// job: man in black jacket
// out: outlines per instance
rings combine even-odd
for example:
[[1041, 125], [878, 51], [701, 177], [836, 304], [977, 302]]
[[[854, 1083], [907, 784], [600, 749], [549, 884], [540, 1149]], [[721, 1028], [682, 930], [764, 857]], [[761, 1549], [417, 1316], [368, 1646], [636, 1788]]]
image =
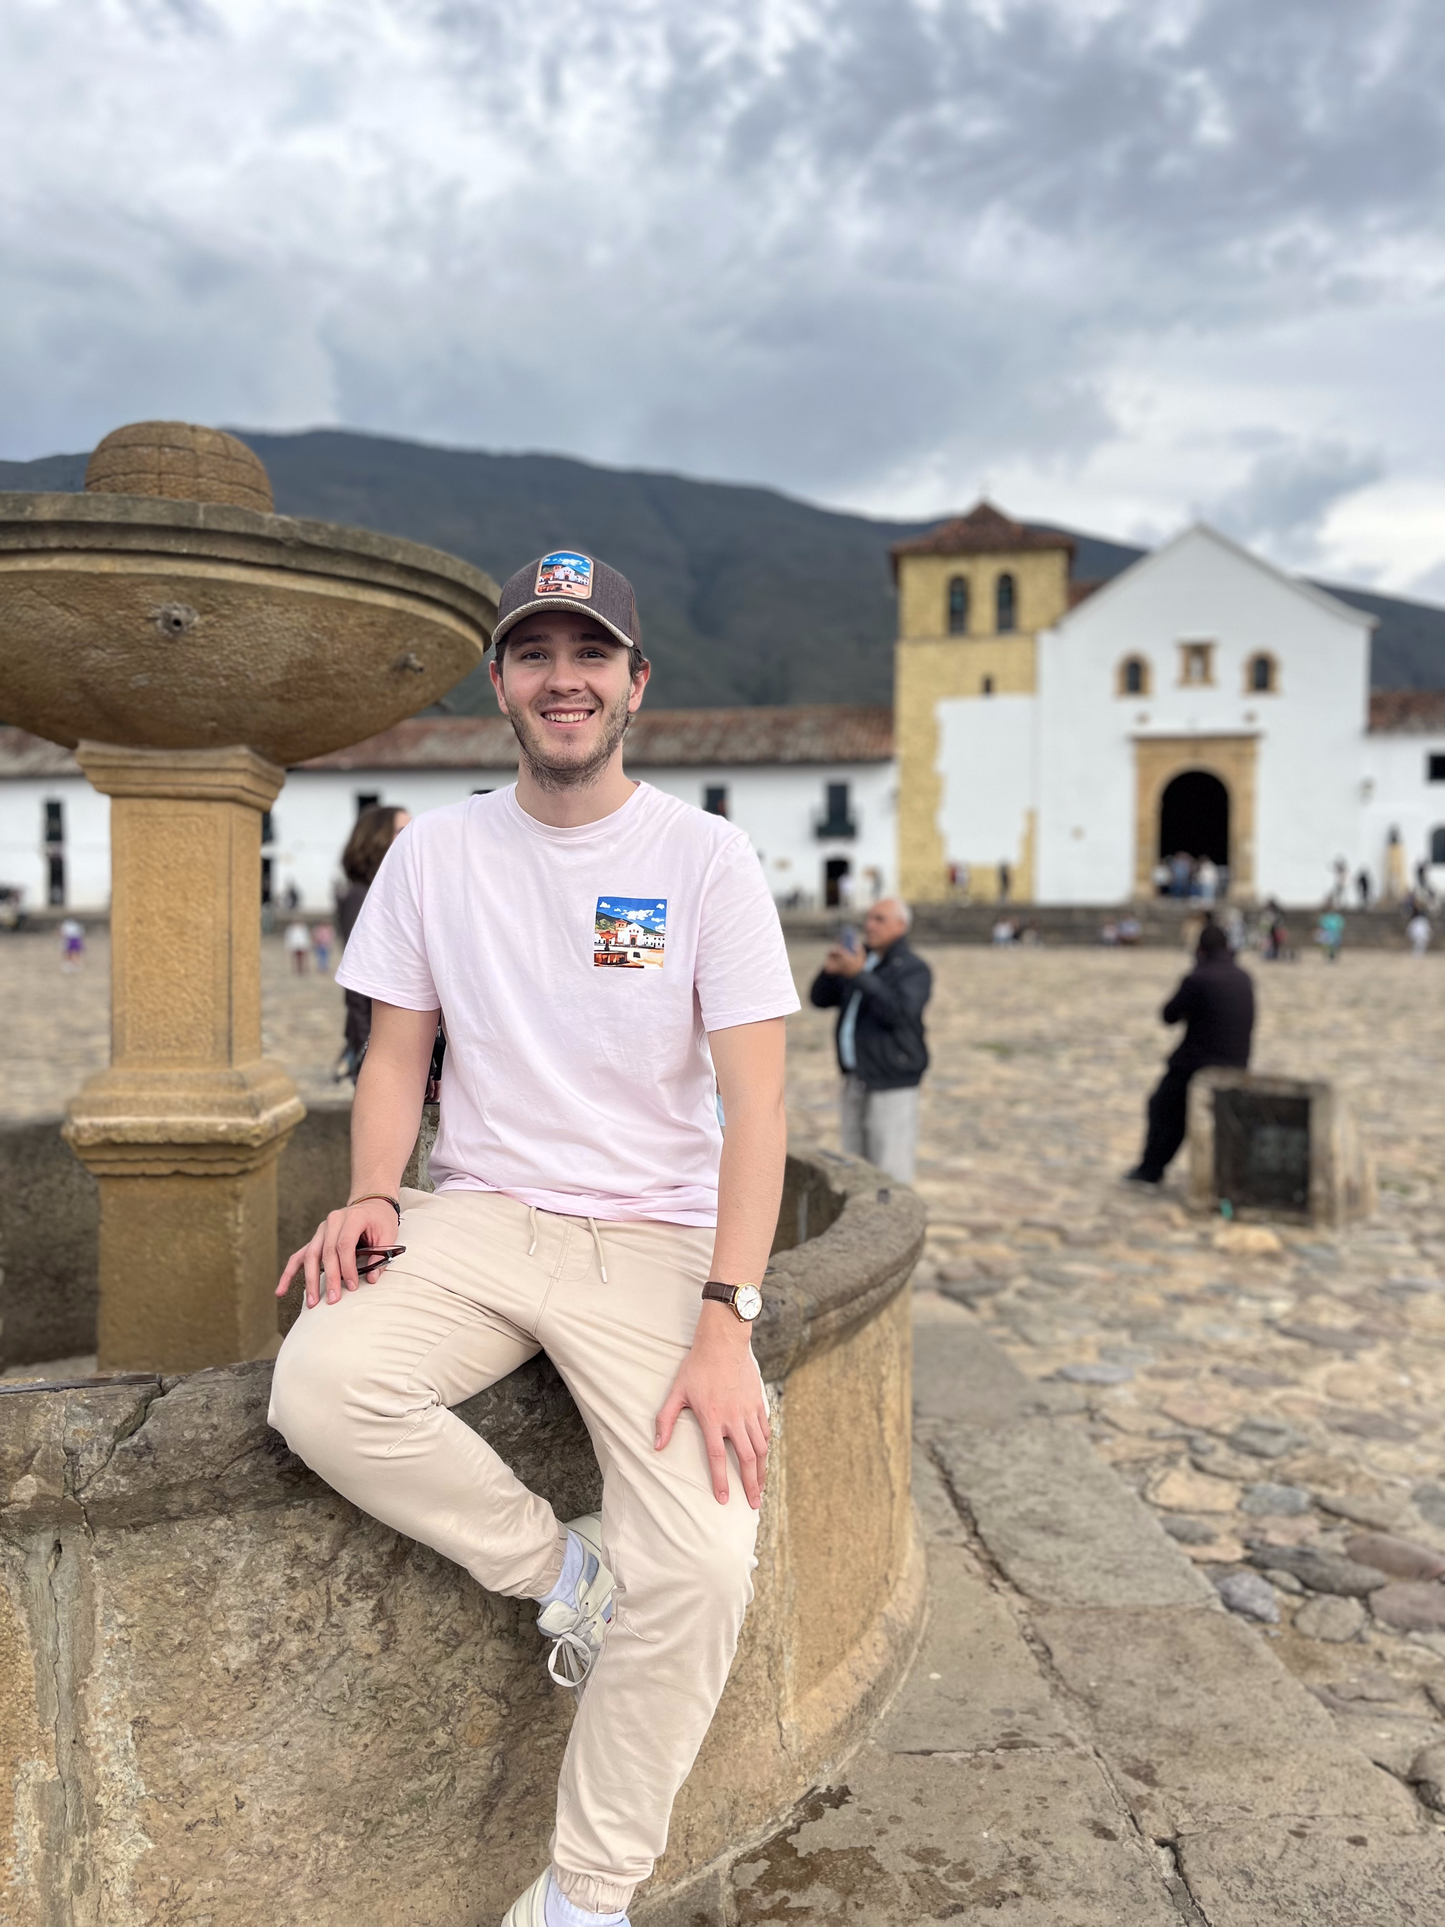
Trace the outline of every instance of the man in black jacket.
[[813, 1006], [840, 1008], [835, 1041], [842, 1076], [841, 1117], [843, 1150], [867, 1159], [901, 1183], [912, 1182], [916, 1150], [920, 1082], [928, 1063], [922, 1014], [931, 994], [931, 971], [906, 941], [912, 913], [900, 900], [886, 899], [870, 907], [864, 919], [864, 948], [840, 942], [830, 949], [809, 993]]
[[1198, 942], [1196, 967], [1185, 977], [1160, 1016], [1166, 1024], [1186, 1022], [1185, 1036], [1168, 1061], [1166, 1072], [1147, 1103], [1147, 1138], [1139, 1164], [1126, 1175], [1129, 1180], [1157, 1186], [1186, 1136], [1188, 1085], [1195, 1071], [1210, 1065], [1248, 1067], [1254, 1018], [1254, 992], [1251, 977], [1233, 960], [1224, 930], [1207, 923]]

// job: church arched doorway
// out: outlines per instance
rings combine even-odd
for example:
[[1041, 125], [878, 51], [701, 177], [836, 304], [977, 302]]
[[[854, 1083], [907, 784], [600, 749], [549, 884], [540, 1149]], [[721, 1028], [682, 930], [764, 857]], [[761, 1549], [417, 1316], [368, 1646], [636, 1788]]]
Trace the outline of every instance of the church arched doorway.
[[1225, 784], [1216, 776], [1202, 769], [1184, 771], [1167, 784], [1160, 799], [1158, 856], [1164, 861], [1182, 851], [1197, 860], [1207, 857], [1223, 868], [1230, 863], [1230, 798]]

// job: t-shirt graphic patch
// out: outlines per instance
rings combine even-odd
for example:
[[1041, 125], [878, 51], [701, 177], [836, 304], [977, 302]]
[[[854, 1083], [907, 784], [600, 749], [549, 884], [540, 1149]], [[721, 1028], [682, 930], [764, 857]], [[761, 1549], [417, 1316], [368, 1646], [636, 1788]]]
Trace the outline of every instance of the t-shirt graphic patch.
[[534, 594], [540, 595], [559, 595], [585, 599], [591, 599], [593, 579], [593, 563], [590, 557], [577, 552], [557, 551], [544, 556], [540, 561]]
[[667, 903], [665, 899], [621, 897], [599, 897], [596, 907], [594, 929], [594, 966], [613, 968], [661, 968], [664, 962]]

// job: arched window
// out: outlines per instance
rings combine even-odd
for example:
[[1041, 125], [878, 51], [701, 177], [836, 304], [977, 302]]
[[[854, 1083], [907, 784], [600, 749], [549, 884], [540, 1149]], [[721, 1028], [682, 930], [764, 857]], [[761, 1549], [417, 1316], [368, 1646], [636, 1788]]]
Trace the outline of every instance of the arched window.
[[1445, 824], [1434, 828], [1431, 833], [1430, 850], [1430, 864], [1435, 865], [1445, 865]]
[[1143, 657], [1129, 656], [1120, 663], [1118, 671], [1117, 693], [1121, 696], [1147, 696], [1150, 692], [1150, 676], [1148, 663]]
[[1013, 575], [1005, 572], [998, 577], [996, 587], [996, 629], [999, 634], [1013, 631], [1016, 625], [1015, 584]]
[[948, 633], [953, 634], [964, 634], [968, 631], [969, 609], [969, 585], [967, 579], [961, 576], [955, 576], [950, 580], [948, 588]]
[[1274, 657], [1262, 652], [1251, 656], [1246, 666], [1246, 693], [1275, 693], [1277, 689], [1277, 669]]

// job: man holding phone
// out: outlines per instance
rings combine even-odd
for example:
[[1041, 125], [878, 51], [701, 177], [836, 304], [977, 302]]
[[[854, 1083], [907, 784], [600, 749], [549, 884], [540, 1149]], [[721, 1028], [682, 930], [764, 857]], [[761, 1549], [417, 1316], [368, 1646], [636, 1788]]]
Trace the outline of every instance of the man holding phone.
[[863, 1157], [900, 1182], [911, 1183], [915, 1166], [920, 1082], [929, 1062], [922, 1015], [931, 994], [931, 970], [907, 943], [912, 913], [904, 902], [890, 897], [872, 905], [865, 915], [862, 946], [850, 928], [828, 952], [809, 994], [814, 1007], [839, 1007], [835, 1044], [842, 1080], [840, 1105], [842, 1150]]
[[[372, 999], [372, 1038], [356, 1084], [350, 1196], [287, 1263], [278, 1291], [303, 1272], [306, 1304], [276, 1360], [271, 1419], [296, 1454], [359, 1507], [460, 1563], [489, 1591], [536, 1601], [553, 1678], [580, 1691], [561, 1777], [551, 1863], [508, 1910], [502, 1927], [617, 1927], [665, 1843], [671, 1809], [721, 1697], [747, 1602], [769, 1440], [768, 1405], [749, 1339], [776, 1224], [785, 1159], [784, 1016], [798, 1007], [778, 920], [754, 852], [737, 829], [625, 775], [622, 740], [649, 680], [631, 584], [594, 556], [561, 550], [519, 570], [502, 590], [491, 680], [520, 744], [518, 784], [420, 817], [387, 850], [337, 980]], [[545, 1348], [586, 1421], [603, 1473], [602, 1514], [563, 1524], [450, 1409]], [[416, 1135], [439, 1012], [447, 1034], [431, 1194], [398, 1190]]]

